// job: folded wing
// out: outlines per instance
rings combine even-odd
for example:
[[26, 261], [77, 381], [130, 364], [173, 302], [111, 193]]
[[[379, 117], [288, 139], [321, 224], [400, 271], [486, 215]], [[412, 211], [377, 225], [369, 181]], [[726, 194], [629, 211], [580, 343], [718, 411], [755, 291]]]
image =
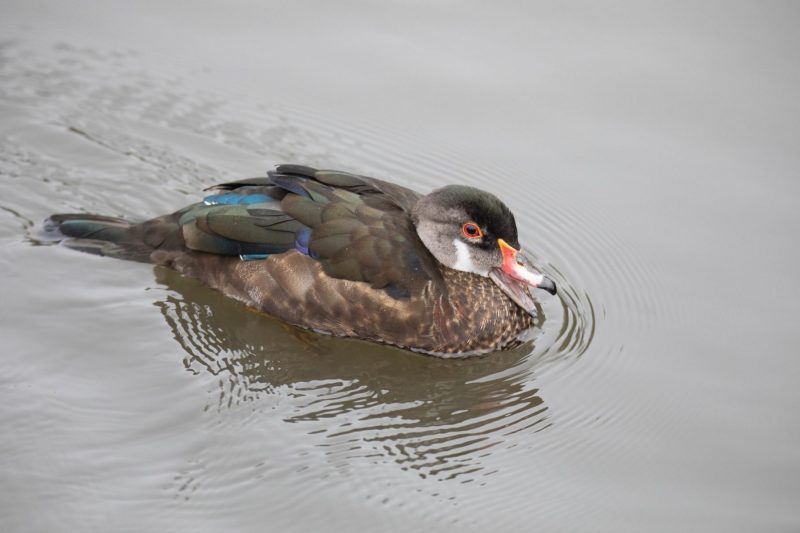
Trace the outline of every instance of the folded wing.
[[416, 235], [409, 212], [419, 195], [408, 189], [372, 178], [341, 172], [319, 170], [299, 165], [282, 165], [264, 177], [248, 179], [212, 187], [213, 194], [181, 213], [179, 220], [187, 247], [197, 251], [227, 255], [240, 255], [244, 259], [258, 259], [292, 250], [296, 250], [319, 261], [325, 273], [334, 278], [365, 282], [396, 298], [404, 298], [419, 294], [429, 281], [440, 279], [435, 261]]

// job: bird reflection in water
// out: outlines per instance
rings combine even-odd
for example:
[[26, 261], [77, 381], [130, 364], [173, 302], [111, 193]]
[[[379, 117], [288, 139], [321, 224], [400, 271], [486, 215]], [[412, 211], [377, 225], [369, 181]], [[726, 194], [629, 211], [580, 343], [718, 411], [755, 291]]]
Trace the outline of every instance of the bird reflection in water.
[[196, 374], [208, 372], [220, 378], [219, 397], [215, 407], [221, 410], [246, 402], [254, 402], [279, 391], [297, 400], [284, 416], [284, 422], [309, 422], [316, 437], [325, 436], [319, 446], [334, 447], [343, 446], [348, 456], [392, 461], [427, 478], [469, 480], [486, 473], [481, 460], [495, 448], [502, 447], [511, 433], [540, 431], [548, 426], [547, 408], [531, 383], [530, 371], [520, 365], [532, 351], [531, 341], [511, 350], [479, 358], [450, 361], [365, 342], [322, 336], [296, 329], [253, 311], [191, 279], [164, 268], [155, 268], [157, 281], [167, 287], [166, 297], [156, 303], [186, 355], [183, 362], [188, 370]]

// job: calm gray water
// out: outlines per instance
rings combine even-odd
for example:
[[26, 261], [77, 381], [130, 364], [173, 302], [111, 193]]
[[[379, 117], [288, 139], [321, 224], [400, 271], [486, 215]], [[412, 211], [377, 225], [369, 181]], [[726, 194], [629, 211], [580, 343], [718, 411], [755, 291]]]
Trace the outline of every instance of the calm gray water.
[[[800, 140], [800, 11], [796, 3], [584, 4], [374, 2], [105, 2], [5, 1], [0, 8], [0, 289], [0, 529], [4, 532], [97, 531], [354, 531], [783, 532], [800, 530], [799, 306]], [[298, 332], [166, 270], [86, 255], [36, 241], [36, 224], [53, 212], [85, 211], [144, 220], [199, 199], [203, 186], [257, 174], [282, 161], [374, 174], [425, 191], [447, 183], [478, 185], [504, 198], [516, 214], [522, 241], [561, 287], [559, 298], [542, 298], [544, 321], [530, 345], [480, 359], [445, 361], [392, 349]]]

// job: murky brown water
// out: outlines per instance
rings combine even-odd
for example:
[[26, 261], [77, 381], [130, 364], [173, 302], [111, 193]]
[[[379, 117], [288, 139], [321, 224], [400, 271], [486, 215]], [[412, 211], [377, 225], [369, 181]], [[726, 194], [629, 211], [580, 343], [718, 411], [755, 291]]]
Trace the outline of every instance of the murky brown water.
[[[0, 308], [0, 530], [5, 531], [599, 531], [796, 531], [800, 526], [800, 449], [798, 329], [800, 107], [798, 9], [791, 5], [715, 4], [662, 8], [618, 4], [574, 9], [521, 4], [503, 9], [457, 3], [433, 7], [412, 3], [339, 6], [306, 2], [277, 7], [244, 0], [232, 3], [4, 3], [0, 14], [0, 258], [3, 302]], [[204, 185], [257, 174], [282, 161], [346, 169], [399, 181], [422, 191], [453, 182], [482, 186], [505, 198], [515, 212], [523, 242], [560, 286], [559, 298], [542, 298], [544, 321], [532, 342], [514, 351], [463, 361], [446, 361], [364, 343], [320, 337], [287, 328], [168, 270], [85, 255], [36, 241], [35, 224], [51, 213], [85, 211], [143, 220], [195, 201]]]

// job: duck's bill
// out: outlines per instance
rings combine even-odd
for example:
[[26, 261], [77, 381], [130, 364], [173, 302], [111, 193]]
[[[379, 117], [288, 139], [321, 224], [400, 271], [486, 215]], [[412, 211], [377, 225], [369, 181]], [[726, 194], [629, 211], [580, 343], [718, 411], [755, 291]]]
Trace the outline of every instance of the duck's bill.
[[503, 257], [503, 263], [501, 271], [511, 278], [529, 287], [542, 289], [552, 294], [556, 294], [556, 286], [554, 282], [535, 269], [524, 262], [524, 256], [520, 251], [509, 245], [502, 239], [498, 239], [498, 244], [501, 250]]
[[490, 278], [509, 298], [526, 312], [535, 317], [537, 314], [535, 303], [530, 295], [528, 288], [499, 268], [492, 268], [489, 273]]

